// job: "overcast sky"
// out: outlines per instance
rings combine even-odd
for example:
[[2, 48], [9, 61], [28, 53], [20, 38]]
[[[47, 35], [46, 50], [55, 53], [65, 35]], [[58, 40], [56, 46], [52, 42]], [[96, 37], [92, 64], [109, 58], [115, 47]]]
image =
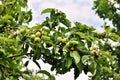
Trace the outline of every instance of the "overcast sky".
[[33, 14], [33, 20], [30, 24], [31, 26], [35, 24], [35, 23], [42, 22], [44, 19], [45, 21], [45, 15], [40, 15], [41, 11], [47, 8], [55, 8], [60, 10], [66, 13], [68, 19], [69, 19], [73, 22], [78, 21], [88, 25], [94, 26], [94, 27], [98, 28], [103, 24], [103, 20], [101, 19], [96, 15], [95, 16], [95, 12], [96, 11], [92, 10], [93, 4], [93, 0], [29, 0], [29, 3], [28, 1], [29, 8], [32, 8]]
[[[68, 19], [72, 21], [72, 22], [76, 22], [76, 21], [92, 26], [94, 26], [97, 30], [98, 31], [100, 30], [100, 26], [104, 24], [102, 23], [104, 23], [102, 19], [100, 19], [96, 14], [95, 16], [95, 12], [96, 11], [92, 10], [93, 4], [93, 0], [27, 0], [29, 1], [28, 4], [30, 9], [31, 7], [33, 14], [33, 19], [31, 23], [30, 22], [30, 26], [36, 25], [35, 24], [43, 21], [44, 19], [45, 21], [45, 15], [40, 15], [41, 11], [47, 8], [55, 8], [60, 10], [66, 13]], [[61, 76], [62, 75], [58, 75], [56, 78], [56, 80], [74, 80], [73, 77], [73, 75], [74, 77], [73, 72], [70, 72], [66, 74]], [[80, 78], [76, 80], [88, 80], [86, 76], [85, 78], [85, 74], [84, 76], [83, 74], [79, 76], [81, 77]], [[45, 64], [47, 65], [42, 65], [40, 66], [44, 69], [50, 70], [48, 69], [49, 67], [49, 65]], [[38, 68], [34, 66], [28, 66], [33, 69], [34, 68]], [[42, 61], [41, 64], [43, 64]]]

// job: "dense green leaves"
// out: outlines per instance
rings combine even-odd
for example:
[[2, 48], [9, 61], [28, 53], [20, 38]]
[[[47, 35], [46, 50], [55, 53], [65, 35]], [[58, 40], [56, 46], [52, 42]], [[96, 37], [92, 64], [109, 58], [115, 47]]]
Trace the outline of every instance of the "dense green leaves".
[[[1, 0], [2, 4], [0, 4], [0, 56], [0, 79], [3, 80], [18, 80], [18, 78], [21, 78], [27, 80], [43, 80], [47, 79], [42, 77], [37, 74], [42, 74], [46, 75], [48, 80], [55, 80], [55, 77], [48, 72], [44, 70], [41, 70], [41, 65], [42, 64], [37, 61], [41, 59], [44, 63], [47, 63], [51, 65], [51, 71], [55, 70], [57, 74], [64, 74], [74, 68], [74, 78], [76, 79], [83, 70], [86, 75], [89, 72], [93, 73], [92, 74], [92, 80], [109, 80], [114, 78], [115, 80], [119, 80], [120, 68], [119, 69], [120, 63], [120, 50], [120, 45], [119, 47], [120, 42], [119, 19], [119, 14], [115, 11], [120, 10], [114, 6], [117, 4], [120, 2], [118, 0], [112, 2], [108, 0], [95, 0], [94, 3], [94, 8], [100, 17], [104, 19], [108, 19], [112, 21], [114, 28], [105, 24], [103, 25], [104, 31], [105, 32], [96, 32], [94, 28], [92, 26], [88, 26], [79, 22], [71, 23], [75, 26], [72, 26], [70, 21], [67, 17], [65, 13], [56, 9], [51, 8], [47, 8], [40, 13], [43, 14], [49, 13], [50, 16], [45, 18], [47, 19], [40, 24], [37, 24], [29, 29], [28, 24], [32, 19], [32, 14], [31, 10], [27, 10], [27, 0], [19, 0], [21, 1], [14, 0], [10, 0], [12, 1], [6, 0], [7, 1]], [[33, 75], [32, 71], [27, 68], [28, 64], [29, 66], [30, 61], [32, 61], [38, 66], [40, 70], [35, 74], [37, 75]], [[27, 59], [26, 63], [25, 61], [24, 63], [23, 59]]]
[[116, 26], [118, 32], [120, 28], [119, 27], [120, 24], [118, 20], [120, 19], [120, 13], [119, 15], [120, 8], [119, 10], [120, 6], [116, 6], [119, 5], [119, 0], [110, 1], [108, 0], [96, 0], [94, 1], [94, 5], [93, 10], [94, 8], [97, 14], [98, 14], [100, 18], [107, 19], [112, 22], [112, 26], [113, 24], [115, 28]]
[[103, 55], [107, 56], [107, 58], [108, 58], [112, 61], [114, 61], [114, 57], [110, 55], [112, 54], [108, 53], [110, 52], [100, 51]]

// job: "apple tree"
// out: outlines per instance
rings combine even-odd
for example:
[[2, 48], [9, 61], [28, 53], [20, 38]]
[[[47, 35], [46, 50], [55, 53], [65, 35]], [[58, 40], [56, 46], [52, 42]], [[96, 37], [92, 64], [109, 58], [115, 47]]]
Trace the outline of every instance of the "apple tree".
[[[37, 75], [33, 75], [33, 71], [28, 70], [26, 66], [28, 63], [29, 62], [24, 63], [22, 62], [23, 58], [28, 58], [33, 55], [31, 50], [31, 54], [28, 53], [28, 52], [30, 45], [32, 46], [33, 45], [38, 44], [40, 43], [36, 43], [39, 39], [37, 38], [36, 37], [35, 42], [30, 37], [31, 32], [29, 31], [33, 31], [29, 28], [28, 29], [28, 24], [32, 19], [32, 14], [31, 10], [28, 10], [27, 5], [27, 0], [0, 0], [0, 80], [17, 80], [21, 78], [27, 80], [43, 80], [45, 79]], [[51, 79], [50, 77], [52, 77], [48, 72], [43, 70], [44, 71], [40, 71], [37, 73], [41, 74], [41, 73], [46, 75]], [[39, 36], [39, 34], [40, 33], [36, 32], [36, 36]], [[37, 62], [33, 59], [36, 64]], [[29, 46], [28, 44], [29, 42]], [[31, 40], [31, 43], [30, 42]]]
[[93, 9], [95, 10], [99, 17], [103, 19], [103, 20], [107, 20], [111, 22], [112, 23], [111, 25], [112, 27], [107, 26], [105, 27], [109, 29], [106, 31], [108, 34], [108, 39], [109, 40], [105, 41], [104, 45], [105, 47], [100, 46], [103, 48], [105, 49], [103, 50], [109, 51], [112, 56], [114, 56], [114, 59], [113, 64], [115, 64], [108, 67], [110, 67], [112, 72], [113, 72], [114, 80], [119, 80], [120, 78], [120, 52], [119, 54], [120, 50], [119, 52], [120, 46], [120, 26], [119, 28], [120, 24], [120, 20], [119, 22], [120, 16], [120, 12], [119, 14], [120, 10], [120, 0], [96, 0], [94, 1], [94, 5]]
[[[42, 74], [47, 75], [47, 79], [50, 80], [55, 80], [55, 77], [48, 72], [44, 70], [41, 70], [41, 66], [43, 66], [37, 61], [41, 59], [44, 63], [47, 63], [51, 65], [51, 71], [55, 70], [57, 75], [58, 74], [64, 74], [71, 70], [72, 69], [74, 69], [74, 78], [76, 79], [82, 72], [83, 70], [86, 75], [89, 71], [92, 75], [90, 80], [119, 80], [120, 78], [120, 57], [119, 50], [120, 46], [119, 23], [119, 14], [117, 11], [119, 11], [119, 7], [114, 6], [119, 4], [119, 0], [113, 1], [112, 2], [108, 0], [95, 0], [94, 3], [94, 8], [96, 12], [100, 17], [104, 19], [108, 19], [113, 22], [113, 27], [109, 27], [111, 26], [106, 24], [102, 25], [105, 31], [101, 32], [96, 32], [95, 28], [92, 26], [88, 26], [79, 22], [75, 22], [73, 23], [67, 18], [66, 14], [59, 10], [51, 8], [48, 8], [42, 11], [41, 14], [49, 14], [49, 15], [43, 22], [31, 27], [28, 27], [29, 22], [32, 20], [32, 14], [31, 10], [28, 10], [27, 5], [27, 0], [1, 0], [0, 9], [0, 64], [0, 79], [4, 80], [16, 80], [20, 79], [31, 80], [45, 80], [46, 77], [41, 76], [40, 74]], [[28, 69], [27, 66], [28, 66], [30, 61], [32, 61], [38, 66], [40, 70], [39, 69], [34, 76], [34, 72]], [[23, 59], [27, 58], [27, 60], [24, 64]], [[115, 13], [114, 9], [117, 9]]]

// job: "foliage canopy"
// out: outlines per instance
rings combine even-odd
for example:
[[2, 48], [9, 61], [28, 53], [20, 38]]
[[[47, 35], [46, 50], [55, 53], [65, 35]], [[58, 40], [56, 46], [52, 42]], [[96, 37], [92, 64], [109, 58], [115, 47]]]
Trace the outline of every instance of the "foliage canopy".
[[[51, 65], [51, 71], [55, 70], [57, 74], [63, 74], [69, 71], [73, 68], [74, 68], [74, 78], [76, 79], [83, 70], [86, 75], [89, 72], [93, 73], [91, 79], [94, 80], [112, 80], [110, 79], [119, 80], [120, 78], [120, 30], [119, 26], [120, 24], [119, 19], [120, 14], [118, 13], [120, 9], [119, 4], [120, 2], [119, 0], [114, 1], [104, 0], [95, 0], [94, 3], [94, 8], [96, 12], [100, 17], [104, 19], [108, 19], [112, 22], [114, 27], [110, 27], [110, 26], [105, 24], [103, 25], [104, 31], [105, 32], [96, 32], [94, 27], [90, 26], [88, 26], [79, 22], [74, 22], [74, 24], [72, 27], [72, 23], [68, 18], [67, 20], [66, 14], [56, 9], [51, 8], [47, 8], [40, 13], [44, 15], [44, 14], [49, 13], [49, 17], [47, 17], [45, 21], [30, 28], [29, 29], [28, 24], [32, 19], [32, 11], [27, 9], [27, 0], [1, 0], [0, 9], [0, 64], [0, 79], [3, 80], [17, 80], [21, 78], [27, 80], [46, 80], [40, 76], [39, 75], [40, 73], [44, 74], [48, 76], [48, 80], [55, 80], [54, 76], [52, 75], [48, 72], [44, 70], [41, 70], [40, 63], [37, 61], [40, 59], [45, 63], [47, 63]], [[26, 67], [28, 66], [30, 61], [33, 61], [40, 69], [35, 75]], [[29, 60], [24, 63], [21, 61], [25, 58]], [[119, 7], [115, 7], [115, 5], [119, 5], [117, 6]]]

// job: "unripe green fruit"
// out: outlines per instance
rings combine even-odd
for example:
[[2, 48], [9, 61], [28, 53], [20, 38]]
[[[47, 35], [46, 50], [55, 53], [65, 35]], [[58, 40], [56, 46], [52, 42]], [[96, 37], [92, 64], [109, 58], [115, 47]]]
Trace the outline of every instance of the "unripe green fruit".
[[40, 38], [39, 37], [35, 37], [34, 41], [36, 42], [40, 42]]
[[63, 38], [63, 40], [61, 41], [66, 42], [67, 40], [67, 38]]
[[58, 41], [62, 41], [62, 37], [58, 37], [57, 39]]
[[39, 32], [36, 32], [35, 36], [37, 36], [37, 37], [41, 36], [41, 32], [37, 31]]
[[67, 38], [58, 37], [57, 40], [62, 42], [66, 42], [67, 40]]
[[8, 78], [4, 79], [7, 80], [11, 80]]
[[48, 35], [48, 33], [44, 31], [43, 32], [42, 34], [44, 35]]
[[35, 35], [33, 34], [30, 36], [33, 40], [35, 37]]

